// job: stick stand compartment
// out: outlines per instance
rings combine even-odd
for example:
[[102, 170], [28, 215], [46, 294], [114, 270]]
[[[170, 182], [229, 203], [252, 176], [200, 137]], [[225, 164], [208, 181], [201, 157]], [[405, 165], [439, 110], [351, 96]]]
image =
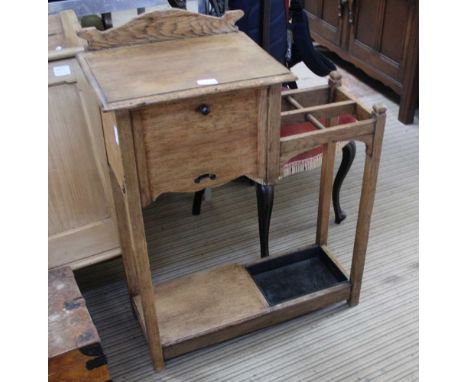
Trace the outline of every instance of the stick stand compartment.
[[319, 246], [314, 246], [312, 248], [276, 258], [247, 267], [247, 269], [258, 287], [270, 305], [275, 305], [285, 301], [306, 295], [338, 284], [343, 282], [347, 282], [347, 278]]

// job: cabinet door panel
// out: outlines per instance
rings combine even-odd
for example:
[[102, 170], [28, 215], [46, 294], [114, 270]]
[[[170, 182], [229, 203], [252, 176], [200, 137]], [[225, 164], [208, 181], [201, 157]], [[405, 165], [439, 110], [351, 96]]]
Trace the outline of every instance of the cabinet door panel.
[[412, 15], [413, 2], [406, 0], [355, 0], [354, 5], [354, 12], [349, 39], [349, 55], [371, 66], [383, 76], [387, 78], [388, 84], [398, 91], [403, 80], [403, 53], [410, 34], [409, 20]]
[[385, 10], [384, 19], [389, 21], [384, 22], [383, 27], [381, 53], [397, 62], [401, 62], [403, 58], [405, 40], [405, 36], [407, 32], [407, 27], [409, 15], [409, 8], [406, 1], [398, 0], [387, 0]]
[[356, 11], [354, 23], [355, 23], [355, 40], [373, 49], [378, 50], [380, 29], [379, 23], [378, 10], [381, 5], [385, 0], [359, 0], [356, 4]]
[[111, 199], [98, 105], [86, 86], [81, 69], [75, 59], [49, 63], [49, 147], [49, 267], [69, 264], [109, 250], [115, 250], [118, 246], [118, 240], [112, 216]]
[[343, 17], [338, 17], [338, 0], [305, 0], [305, 9], [309, 18], [309, 27], [313, 38], [319, 41], [322, 37], [336, 45], [341, 45], [341, 40]]

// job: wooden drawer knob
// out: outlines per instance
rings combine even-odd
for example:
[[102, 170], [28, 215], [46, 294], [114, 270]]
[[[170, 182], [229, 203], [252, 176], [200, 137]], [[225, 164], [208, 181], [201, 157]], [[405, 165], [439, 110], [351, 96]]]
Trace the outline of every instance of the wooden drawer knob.
[[201, 104], [196, 110], [202, 114], [204, 115], [208, 115], [210, 113], [210, 109], [209, 105], [205, 104]]
[[194, 183], [198, 183], [197, 184], [205, 182], [210, 180], [214, 180], [217, 178], [216, 174], [207, 174], [209, 173], [201, 175], [194, 179]]

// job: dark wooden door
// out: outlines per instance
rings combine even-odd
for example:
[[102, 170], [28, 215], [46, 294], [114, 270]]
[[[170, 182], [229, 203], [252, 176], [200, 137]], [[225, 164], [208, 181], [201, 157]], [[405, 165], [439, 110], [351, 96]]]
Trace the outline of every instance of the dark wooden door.
[[411, 35], [415, 33], [413, 20], [416, 1], [410, 0], [349, 0], [350, 18], [349, 42], [348, 51], [350, 56], [356, 60], [360, 61], [369, 68], [370, 74], [377, 77], [400, 93], [404, 77], [404, 68], [406, 48], [410, 42]]
[[338, 0], [305, 0], [305, 9], [308, 13], [309, 19], [309, 27], [312, 37], [319, 42], [323, 43], [322, 38], [335, 45], [340, 46], [342, 41], [342, 35], [344, 15], [344, 7], [340, 6], [341, 2]]

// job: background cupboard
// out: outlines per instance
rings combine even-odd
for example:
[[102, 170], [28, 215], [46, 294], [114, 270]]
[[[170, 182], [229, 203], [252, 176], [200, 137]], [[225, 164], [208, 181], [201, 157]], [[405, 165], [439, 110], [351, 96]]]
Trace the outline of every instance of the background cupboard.
[[116, 226], [114, 220], [113, 204], [102, 132], [99, 107], [94, 94], [91, 90], [75, 57], [76, 53], [84, 49], [75, 33], [78, 26], [78, 22], [73, 12], [66, 12], [59, 15], [49, 16], [48, 108], [48, 180], [49, 193], [48, 197], [49, 215], [49, 268], [66, 265], [76, 268], [119, 255], [120, 251]]
[[337, 54], [343, 59], [352, 63], [374, 78], [388, 86], [401, 96], [399, 116], [399, 120], [405, 123], [412, 123], [418, 95], [418, 0], [305, 0], [305, 7], [309, 20], [309, 29], [314, 40]]

